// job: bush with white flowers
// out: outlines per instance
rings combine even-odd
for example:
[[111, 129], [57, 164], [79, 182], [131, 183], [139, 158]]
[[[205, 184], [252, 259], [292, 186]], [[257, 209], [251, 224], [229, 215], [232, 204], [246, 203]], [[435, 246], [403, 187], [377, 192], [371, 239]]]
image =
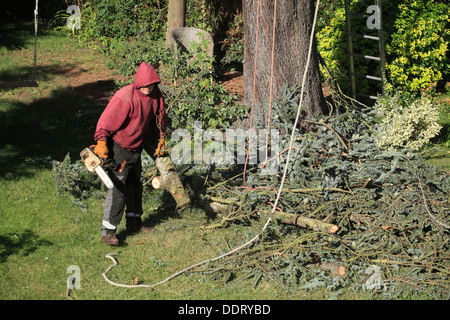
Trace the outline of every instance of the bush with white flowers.
[[382, 98], [375, 104], [375, 110], [382, 119], [378, 127], [378, 132], [377, 143], [379, 147], [391, 150], [396, 150], [407, 149], [417, 151], [425, 145], [440, 132], [442, 126], [438, 124], [439, 116], [439, 112], [437, 108], [431, 100], [423, 97], [412, 101], [406, 101], [398, 94]]

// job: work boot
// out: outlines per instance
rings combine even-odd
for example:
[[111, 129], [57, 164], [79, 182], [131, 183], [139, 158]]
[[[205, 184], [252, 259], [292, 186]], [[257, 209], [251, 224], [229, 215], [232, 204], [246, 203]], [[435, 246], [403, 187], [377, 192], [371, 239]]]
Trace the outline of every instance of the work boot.
[[106, 234], [106, 235], [101, 237], [101, 241], [106, 244], [112, 246], [118, 246], [119, 244], [119, 242], [114, 233], [110, 233], [112, 234]]
[[145, 227], [142, 225], [142, 221], [140, 216], [138, 217], [126, 217], [126, 228], [127, 232], [132, 233], [136, 233], [140, 232], [147, 233], [151, 233], [156, 231], [156, 228], [150, 227]]

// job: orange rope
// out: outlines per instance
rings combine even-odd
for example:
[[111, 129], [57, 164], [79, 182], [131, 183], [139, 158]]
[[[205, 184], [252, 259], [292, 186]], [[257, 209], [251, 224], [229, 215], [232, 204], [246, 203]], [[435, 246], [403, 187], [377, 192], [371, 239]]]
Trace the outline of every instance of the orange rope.
[[260, 5], [260, 0], [258, 0], [257, 3], [257, 17], [256, 26], [255, 49], [255, 54], [253, 76], [252, 100], [251, 113], [250, 117], [249, 138], [249, 144], [245, 162], [244, 166], [243, 177], [243, 182], [245, 186], [249, 189], [252, 189], [247, 185], [246, 180], [246, 173], [249, 155], [250, 151], [251, 143], [251, 134], [253, 125], [254, 103], [255, 98], [256, 76], [257, 61], [258, 51], [258, 43], [259, 27]]
[[[246, 172], [250, 150], [251, 144], [251, 136], [253, 125], [253, 118], [255, 102], [256, 75], [257, 64], [258, 50], [259, 27], [260, 5], [260, 1], [258, 0], [257, 5], [257, 19], [256, 26], [255, 49], [255, 54], [253, 76], [252, 101], [249, 132], [249, 145], [248, 149], [244, 168], [243, 181], [247, 188], [251, 189], [246, 182]], [[271, 119], [271, 115], [273, 94], [273, 74], [274, 64], [275, 42], [276, 18], [277, 4], [277, 0], [275, 0], [274, 4], [273, 27], [273, 31], [271, 62], [270, 92], [269, 105], [269, 111], [267, 123], [266, 146], [266, 157], [264, 162], [266, 162], [268, 157], [268, 145]]]
[[[276, 188], [272, 187], [263, 187], [251, 188], [246, 182], [246, 173], [250, 151], [251, 145], [251, 134], [253, 126], [253, 118], [255, 102], [256, 75], [258, 52], [259, 25], [260, 7], [260, 0], [258, 0], [257, 5], [257, 20], [256, 25], [255, 48], [255, 54], [253, 75], [252, 102], [250, 119], [249, 136], [249, 144], [244, 167], [243, 178], [244, 188], [252, 191], [258, 189], [266, 189], [273, 190], [279, 199], [278, 193]], [[271, 66], [270, 89], [269, 107], [268, 124], [266, 142], [266, 159], [263, 163], [267, 162], [268, 152], [268, 137], [270, 129], [270, 120], [272, 105], [272, 91], [274, 62], [275, 42], [276, 11], [277, 4], [277, 0], [275, 0], [274, 6], [273, 27], [272, 55], [271, 60]]]
[[275, 41], [276, 19], [277, 4], [277, 0], [275, 0], [274, 5], [273, 27], [273, 34], [271, 64], [271, 69], [270, 86], [270, 90], [269, 107], [267, 123], [266, 145], [266, 153], [265, 162], [267, 161], [268, 155], [269, 134], [271, 122], [272, 99], [273, 93], [273, 75], [274, 63]]

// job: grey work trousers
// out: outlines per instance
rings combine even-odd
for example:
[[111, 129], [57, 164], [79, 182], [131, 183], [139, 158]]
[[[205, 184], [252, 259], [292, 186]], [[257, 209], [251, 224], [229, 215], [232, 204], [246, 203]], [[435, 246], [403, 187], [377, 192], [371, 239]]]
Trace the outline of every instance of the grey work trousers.
[[143, 212], [142, 207], [142, 197], [143, 189], [141, 181], [142, 164], [141, 163], [141, 152], [132, 152], [124, 149], [114, 142], [110, 155], [118, 166], [122, 165], [122, 170], [107, 170], [114, 184], [113, 188], [109, 190], [104, 205], [104, 212], [102, 226], [102, 236], [115, 232], [123, 216], [124, 210], [128, 216], [141, 216]]

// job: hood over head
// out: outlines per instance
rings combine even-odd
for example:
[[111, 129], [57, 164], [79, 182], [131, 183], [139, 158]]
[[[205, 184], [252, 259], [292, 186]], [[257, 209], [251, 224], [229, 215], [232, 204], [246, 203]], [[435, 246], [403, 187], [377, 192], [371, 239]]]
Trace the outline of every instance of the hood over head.
[[151, 84], [155, 84], [156, 85], [160, 83], [161, 82], [159, 77], [156, 71], [153, 66], [145, 62], [142, 62], [137, 71], [135, 76], [135, 80], [134, 83], [136, 88], [147, 86]]

